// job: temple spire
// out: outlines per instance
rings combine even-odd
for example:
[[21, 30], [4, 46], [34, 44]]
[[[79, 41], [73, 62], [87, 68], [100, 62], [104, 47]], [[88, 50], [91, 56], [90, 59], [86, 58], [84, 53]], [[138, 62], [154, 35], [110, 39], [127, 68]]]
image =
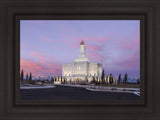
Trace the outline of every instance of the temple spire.
[[75, 57], [75, 62], [80, 62], [85, 61], [89, 62], [89, 59], [87, 55], [86, 54], [86, 48], [85, 47], [83, 39], [80, 43], [80, 53], [76, 59]]
[[80, 44], [80, 45], [84, 45], [84, 41], [82, 40]]

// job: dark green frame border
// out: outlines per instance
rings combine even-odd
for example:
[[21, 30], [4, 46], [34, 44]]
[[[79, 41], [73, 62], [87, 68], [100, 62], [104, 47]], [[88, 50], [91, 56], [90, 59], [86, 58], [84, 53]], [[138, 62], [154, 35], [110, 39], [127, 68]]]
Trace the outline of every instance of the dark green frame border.
[[[104, 1], [100, 0], [88, 1], [55, 1], [57, 0], [49, 1], [38, 0], [36, 1], [16, 1], [14, 0], [10, 1], [0, 1], [0, 22], [1, 26], [0, 33], [0, 67], [1, 65], [0, 74], [0, 119], [5, 120], [10, 120], [14, 119], [19, 120], [27, 119], [32, 120], [37, 120], [66, 119], [111, 119], [118, 120], [116, 119], [131, 120], [139, 119], [160, 120], [160, 96], [159, 92], [160, 92], [159, 80], [160, 78], [159, 73], [160, 61], [159, 57], [160, 53], [159, 45], [160, 23], [159, 25], [160, 17], [160, 9], [159, 11], [160, 4], [159, 0], [150, 0], [146, 1], [140, 0], [136, 0], [132, 1], [128, 0], [116, 0], [110, 1], [108, 0]], [[32, 105], [30, 102], [18, 101], [17, 97], [18, 95], [17, 86], [19, 86], [16, 82], [19, 75], [19, 45], [18, 28], [17, 19], [28, 17], [32, 20], [34, 16], [39, 19], [47, 15], [46, 19], [53, 15], [59, 18], [62, 16], [63, 19], [71, 19], [68, 15], [72, 16], [72, 20], [80, 16], [79, 19], [96, 19], [102, 19], [104, 15], [110, 16], [111, 19], [117, 19], [130, 18], [125, 16], [132, 16], [136, 17], [140, 16], [142, 22], [141, 27], [142, 28], [141, 33], [141, 79], [143, 82], [141, 88], [145, 91], [140, 92], [145, 94], [141, 102], [137, 101], [132, 102], [126, 101], [119, 102], [115, 101], [108, 101], [108, 105], [101, 101], [92, 101], [91, 103], [78, 101], [79, 102], [73, 101], [72, 102], [65, 101], [54, 103], [50, 103], [51, 101], [46, 102], [32, 101]], [[101, 15], [101, 18], [98, 17]], [[91, 18], [88, 16], [92, 16]]]

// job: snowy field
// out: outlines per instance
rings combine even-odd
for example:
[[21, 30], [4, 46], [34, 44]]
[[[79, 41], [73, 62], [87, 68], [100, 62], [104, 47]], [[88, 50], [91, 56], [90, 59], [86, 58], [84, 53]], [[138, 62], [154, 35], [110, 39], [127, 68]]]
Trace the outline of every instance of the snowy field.
[[72, 85], [62, 84], [60, 86], [77, 87], [84, 88], [86, 88], [86, 90], [94, 91], [107, 92], [119, 92], [128, 93], [132, 93], [136, 95], [140, 96], [140, 88], [124, 88], [112, 87], [98, 86], [84, 85]]
[[116, 92], [114, 91], [110, 92], [104, 91], [106, 92], [100, 91], [95, 91], [87, 90], [86, 88], [82, 87], [68, 87], [70, 86], [55, 85], [57, 86], [53, 88], [39, 89], [20, 89], [20, 99], [23, 100], [139, 100], [140, 98], [141, 97], [133, 93], [121, 92]]
[[29, 85], [27, 86], [21, 86], [20, 89], [42, 89], [51, 88], [55, 88], [57, 86], [51, 85], [45, 85], [41, 86], [35, 85]]
[[[128, 93], [132, 93], [138, 96], [140, 96], [140, 88], [125, 88], [111, 87], [98, 86], [84, 85], [73, 85], [61, 84], [58, 86], [65, 86], [72, 87], [85, 88], [87, 90], [92, 91], [107, 92], [119, 92]], [[48, 84], [43, 85], [41, 86], [37, 85], [33, 85], [29, 84], [25, 86], [21, 86], [20, 89], [42, 89], [55, 88], [56, 86]]]

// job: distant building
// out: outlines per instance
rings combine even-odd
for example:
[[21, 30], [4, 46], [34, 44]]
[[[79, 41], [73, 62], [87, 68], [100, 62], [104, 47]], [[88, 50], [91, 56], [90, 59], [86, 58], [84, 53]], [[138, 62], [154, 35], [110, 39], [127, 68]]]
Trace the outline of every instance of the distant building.
[[62, 73], [63, 79], [67, 81], [68, 82], [76, 83], [91, 82], [93, 78], [93, 76], [99, 79], [99, 80], [101, 79], [102, 71], [102, 64], [97, 62], [92, 62], [92, 64], [89, 60], [89, 58], [86, 54], [86, 50], [85, 45], [83, 41], [81, 41], [80, 46], [80, 53], [77, 58], [75, 58], [74, 62], [73, 62], [70, 64], [64, 64], [62, 68]]

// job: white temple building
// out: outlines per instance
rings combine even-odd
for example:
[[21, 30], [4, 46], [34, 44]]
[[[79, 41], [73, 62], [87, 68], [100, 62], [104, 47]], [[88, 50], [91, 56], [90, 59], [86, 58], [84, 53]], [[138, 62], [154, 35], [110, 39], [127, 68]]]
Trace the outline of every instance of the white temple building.
[[85, 45], [83, 41], [81, 41], [80, 46], [80, 52], [77, 58], [75, 58], [74, 62], [73, 62], [69, 64], [64, 64], [62, 68], [62, 72], [63, 80], [64, 78], [67, 82], [76, 83], [82, 83], [91, 82], [93, 79], [93, 77], [99, 80], [101, 80], [102, 70], [102, 64], [97, 62], [90, 62], [89, 58], [86, 54], [86, 50]]

